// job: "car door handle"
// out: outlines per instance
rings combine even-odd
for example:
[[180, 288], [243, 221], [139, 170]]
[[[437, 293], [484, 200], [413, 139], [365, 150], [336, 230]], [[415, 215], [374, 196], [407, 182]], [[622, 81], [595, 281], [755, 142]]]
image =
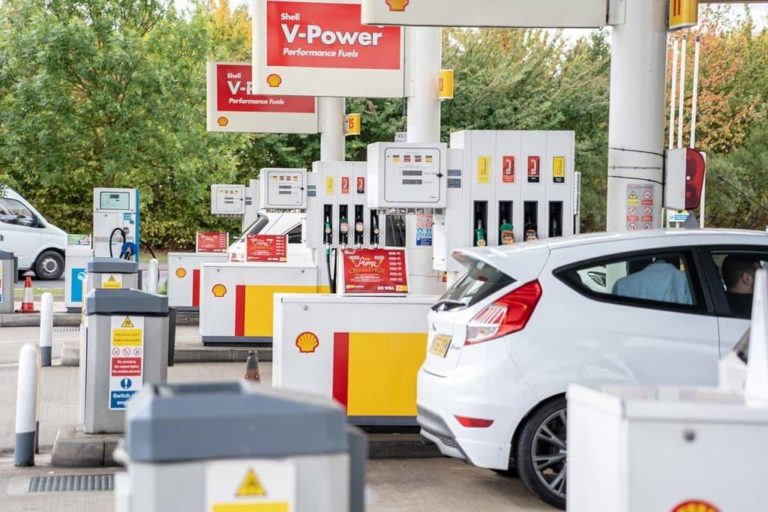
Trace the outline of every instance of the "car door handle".
[[4, 235], [0, 234], [0, 242], [3, 241], [4, 241]]

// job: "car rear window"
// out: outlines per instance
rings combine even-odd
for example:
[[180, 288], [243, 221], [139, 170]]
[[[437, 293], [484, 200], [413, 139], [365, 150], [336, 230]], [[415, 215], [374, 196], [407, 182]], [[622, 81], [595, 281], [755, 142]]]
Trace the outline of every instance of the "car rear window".
[[441, 298], [435, 305], [435, 309], [446, 310], [469, 307], [505, 288], [515, 282], [513, 278], [492, 266], [480, 261], [476, 261], [468, 267], [467, 273], [454, 284]]

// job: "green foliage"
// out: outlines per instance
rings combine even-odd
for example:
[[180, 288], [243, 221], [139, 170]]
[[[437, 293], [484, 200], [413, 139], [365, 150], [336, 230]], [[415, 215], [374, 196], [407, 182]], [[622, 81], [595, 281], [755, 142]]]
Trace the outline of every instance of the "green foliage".
[[[242, 61], [250, 58], [251, 24], [244, 6], [231, 10], [228, 0], [197, 0], [190, 11], [179, 16], [166, 0], [0, 0], [0, 183], [11, 186], [30, 199], [53, 222], [72, 232], [90, 232], [91, 188], [102, 186], [140, 187], [142, 200], [144, 239], [161, 248], [191, 247], [197, 229], [237, 229], [237, 221], [214, 219], [208, 210], [211, 183], [244, 183], [265, 166], [308, 167], [319, 158], [319, 136], [294, 135], [245, 135], [205, 132], [205, 62], [212, 60]], [[568, 129], [577, 132], [576, 169], [583, 173], [582, 230], [604, 230], [605, 218], [610, 51], [605, 30], [578, 40], [568, 40], [555, 30], [444, 29], [444, 65], [456, 71], [456, 99], [442, 103], [443, 141], [454, 131], [465, 129]], [[768, 33], [755, 31], [751, 18], [735, 19], [722, 9], [711, 11], [702, 28], [702, 70], [698, 136], [712, 163], [709, 198], [710, 220], [721, 226], [765, 226], [767, 147]], [[389, 140], [406, 127], [406, 100], [348, 99], [346, 110], [363, 114], [362, 135], [347, 139], [347, 159], [364, 160], [368, 143]]]
[[735, 227], [764, 230], [768, 224], [768, 122], [763, 122], [752, 130], [751, 134], [743, 146], [725, 155], [715, 155], [710, 158], [708, 164], [709, 169], [707, 178], [706, 205], [709, 225]]
[[142, 208], [145, 213], [144, 239], [166, 248], [190, 243], [198, 228], [212, 227], [215, 222], [208, 213], [208, 185], [215, 181], [229, 181], [235, 178], [234, 152], [244, 137], [209, 137], [205, 128], [205, 64], [208, 53], [208, 28], [201, 19], [184, 20], [158, 0], [90, 0], [86, 2], [25, 0], [12, 0], [3, 4], [0, 40], [2, 66], [0, 108], [0, 163], [16, 188], [63, 229], [74, 232], [90, 232], [90, 189], [100, 186], [140, 187]]

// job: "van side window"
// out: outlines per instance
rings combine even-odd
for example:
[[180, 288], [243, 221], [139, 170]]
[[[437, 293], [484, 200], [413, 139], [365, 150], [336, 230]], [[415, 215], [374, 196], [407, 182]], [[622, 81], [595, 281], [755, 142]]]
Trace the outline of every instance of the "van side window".
[[289, 244], [298, 244], [302, 243], [302, 224], [300, 223], [287, 233], [288, 241]]
[[650, 307], [659, 306], [666, 308], [699, 309], [701, 302], [694, 286], [693, 266], [686, 252], [666, 252], [654, 254], [645, 253], [614, 258], [571, 267], [556, 273], [559, 277], [581, 294], [621, 304]]
[[35, 215], [25, 206], [20, 202], [14, 199], [6, 198], [0, 198], [0, 222], [4, 223], [29, 227], [34, 227], [38, 225]]

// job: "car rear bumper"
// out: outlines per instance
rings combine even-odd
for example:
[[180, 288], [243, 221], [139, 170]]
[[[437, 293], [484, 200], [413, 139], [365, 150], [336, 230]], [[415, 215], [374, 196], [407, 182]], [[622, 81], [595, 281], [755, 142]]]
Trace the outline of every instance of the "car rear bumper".
[[[476, 466], [493, 469], [508, 469], [512, 437], [519, 422], [534, 405], [535, 399], [508, 357], [500, 361], [497, 357], [493, 366], [484, 365], [459, 366], [444, 376], [435, 375], [423, 368], [418, 372], [418, 389], [417, 396], [418, 414], [417, 418], [423, 436], [437, 445], [443, 455], [466, 460]], [[468, 428], [461, 425], [455, 416], [494, 420], [489, 428]], [[479, 347], [472, 347], [472, 351], [486, 350]]]

